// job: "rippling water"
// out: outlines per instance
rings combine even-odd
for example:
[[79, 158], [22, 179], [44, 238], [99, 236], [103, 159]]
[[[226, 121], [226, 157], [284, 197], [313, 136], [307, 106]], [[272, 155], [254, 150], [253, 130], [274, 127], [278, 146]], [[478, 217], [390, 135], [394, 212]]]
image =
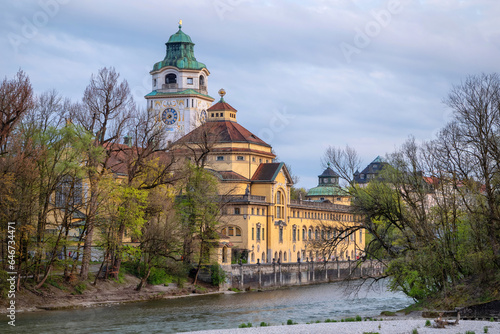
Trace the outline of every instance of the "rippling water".
[[337, 319], [359, 315], [364, 316], [377, 316], [383, 310], [396, 311], [408, 306], [412, 301], [401, 293], [392, 293], [385, 289], [386, 282], [377, 283], [370, 290], [365, 283], [356, 294], [348, 293], [360, 282], [350, 283], [351, 287], [346, 287], [346, 283], [336, 283], [289, 288], [273, 291], [197, 296], [166, 300], [160, 300], [103, 307], [61, 311], [49, 311], [21, 314], [17, 314], [15, 329], [7, 325], [5, 320], [0, 323], [0, 332], [5, 333], [136, 333], [172, 333], [210, 329], [237, 328], [239, 324], [251, 322], [255, 326], [264, 321], [273, 325], [286, 323], [289, 318], [298, 323], [315, 322], [316, 320]]

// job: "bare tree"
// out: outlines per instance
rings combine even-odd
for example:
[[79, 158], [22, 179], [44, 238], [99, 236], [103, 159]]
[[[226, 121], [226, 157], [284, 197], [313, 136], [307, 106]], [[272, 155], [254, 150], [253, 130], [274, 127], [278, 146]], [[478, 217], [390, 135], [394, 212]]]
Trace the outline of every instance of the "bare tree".
[[27, 111], [34, 107], [34, 99], [33, 92], [29, 78], [22, 70], [19, 70], [15, 78], [11, 80], [5, 78], [0, 85], [0, 155], [4, 154], [6, 150], [6, 146], [9, 136], [17, 124], [22, 118]]
[[[88, 131], [96, 135], [93, 147], [89, 149], [86, 163], [89, 183], [89, 202], [86, 209], [86, 224], [85, 228], [86, 234], [84, 242], [82, 265], [80, 275], [83, 280], [88, 278], [95, 220], [99, 204], [99, 181], [106, 172], [106, 168], [110, 155], [110, 150], [106, 151], [105, 147], [117, 142], [120, 138], [135, 108], [135, 104], [131, 95], [127, 81], [118, 82], [119, 74], [112, 68], [101, 68], [96, 75], [92, 75], [83, 97], [83, 108], [81, 113], [75, 113], [70, 116]], [[99, 154], [99, 146], [104, 155]]]

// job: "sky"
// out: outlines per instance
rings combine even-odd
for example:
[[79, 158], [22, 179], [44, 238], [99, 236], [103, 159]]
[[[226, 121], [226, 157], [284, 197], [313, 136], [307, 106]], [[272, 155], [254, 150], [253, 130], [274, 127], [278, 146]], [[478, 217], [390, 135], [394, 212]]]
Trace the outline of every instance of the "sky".
[[393, 152], [411, 136], [420, 141], [431, 140], [449, 119], [452, 112], [442, 102], [453, 87], [470, 75], [498, 72], [500, 56], [500, 1], [496, 0], [300, 0], [192, 0], [188, 1], [154, 0], [139, 1], [123, 0], [21, 0], [0, 2], [0, 77], [12, 78], [20, 68], [27, 73], [37, 94], [55, 89], [64, 97], [79, 101], [93, 73], [104, 67], [114, 67], [129, 84], [137, 104], [146, 107], [144, 96], [151, 91], [150, 71], [153, 65], [165, 57], [165, 43], [178, 29], [179, 18], [183, 21], [182, 30], [192, 38], [196, 59], [206, 64], [209, 71], [208, 84], [209, 95], [218, 99], [217, 90], [226, 89], [225, 100], [238, 110], [238, 122], [272, 146], [281, 161], [285, 161], [299, 178], [298, 187], [312, 188], [317, 185], [317, 177], [325, 168], [322, 159], [327, 148], [349, 146], [357, 150], [365, 166], [378, 156]]

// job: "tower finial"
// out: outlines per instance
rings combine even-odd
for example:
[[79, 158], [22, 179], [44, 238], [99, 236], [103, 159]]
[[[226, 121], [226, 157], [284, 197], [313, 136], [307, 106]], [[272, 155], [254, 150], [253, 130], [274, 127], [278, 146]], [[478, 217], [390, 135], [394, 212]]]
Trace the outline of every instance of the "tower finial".
[[222, 87], [218, 92], [218, 93], [221, 97], [220, 102], [224, 102], [224, 98], [223, 98], [226, 93], [226, 92]]
[[182, 19], [180, 19], [179, 22], [179, 29], [183, 28], [182, 27]]

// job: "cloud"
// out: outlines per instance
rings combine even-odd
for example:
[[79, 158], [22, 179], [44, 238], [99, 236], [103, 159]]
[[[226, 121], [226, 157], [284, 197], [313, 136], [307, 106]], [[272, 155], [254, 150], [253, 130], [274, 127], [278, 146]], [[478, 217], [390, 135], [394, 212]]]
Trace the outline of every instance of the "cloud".
[[[301, 179], [299, 186], [314, 187], [322, 170], [321, 158], [328, 145], [342, 146], [349, 145], [359, 150], [365, 164], [399, 146], [410, 134], [422, 140], [429, 139], [447, 122], [449, 112], [441, 102], [452, 86], [469, 74], [497, 71], [500, 52], [500, 27], [497, 22], [500, 12], [500, 3], [486, 0], [470, 2], [455, 0], [399, 0], [400, 10], [390, 12], [389, 1], [373, 0], [341, 0], [271, 1], [251, 0], [161, 1], [100, 1], [44, 0], [60, 2], [57, 12], [44, 24], [37, 28], [37, 34], [15, 49], [9, 39], [14, 33], [22, 36], [26, 21], [33, 23], [34, 14], [45, 11], [38, 0], [17, 2], [1, 2], [0, 9], [6, 18], [0, 23], [0, 67], [2, 75], [13, 76], [19, 67], [26, 70], [38, 92], [55, 88], [63, 95], [79, 101], [92, 73], [104, 66], [114, 66], [128, 82], [139, 105], [146, 106], [142, 96], [148, 93], [151, 85], [149, 72], [153, 64], [165, 57], [165, 43], [171, 34], [176, 33], [179, 18], [183, 20], [183, 30], [194, 40], [196, 59], [206, 64], [211, 73], [208, 79], [209, 94], [216, 97], [218, 88], [224, 87], [227, 91], [226, 100], [238, 110], [238, 121], [257, 135], [265, 133], [281, 159], [289, 164]], [[271, 121], [282, 111], [290, 118], [278, 127]], [[348, 60], [340, 46], [348, 44], [357, 49]]]

